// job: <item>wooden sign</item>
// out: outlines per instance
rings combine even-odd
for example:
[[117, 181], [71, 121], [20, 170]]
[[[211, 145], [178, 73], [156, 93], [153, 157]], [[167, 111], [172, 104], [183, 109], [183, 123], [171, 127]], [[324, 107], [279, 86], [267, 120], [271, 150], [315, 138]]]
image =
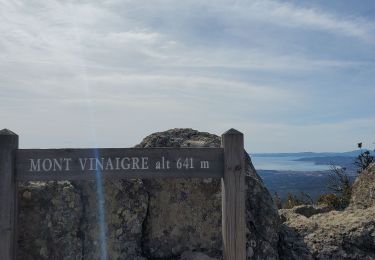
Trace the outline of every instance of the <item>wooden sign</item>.
[[223, 149], [219, 148], [108, 148], [103, 149], [18, 149], [16, 159], [16, 180], [20, 181], [31, 180], [95, 180], [97, 175], [110, 178], [191, 178], [195, 177], [204, 178], [221, 178], [223, 175]]
[[201, 178], [222, 178], [222, 227], [224, 260], [246, 260], [246, 241], [245, 232], [246, 228], [245, 205], [245, 170], [243, 134], [232, 128], [222, 135], [221, 148], [127, 148], [83, 149], [18, 149], [18, 135], [4, 128], [0, 133], [0, 260], [17, 260], [17, 218], [18, 214], [17, 189], [18, 181], [86, 180], [96, 180], [101, 177], [108, 178]]

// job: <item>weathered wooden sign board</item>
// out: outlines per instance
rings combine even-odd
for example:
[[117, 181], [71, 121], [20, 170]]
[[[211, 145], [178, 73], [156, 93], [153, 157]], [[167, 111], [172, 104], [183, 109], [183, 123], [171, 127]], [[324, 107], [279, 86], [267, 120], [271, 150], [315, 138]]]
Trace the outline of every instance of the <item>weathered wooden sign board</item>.
[[31, 180], [95, 180], [98, 173], [108, 178], [189, 178], [193, 177], [202, 178], [221, 178], [223, 175], [223, 148], [185, 148], [181, 149], [177, 148], [108, 148], [106, 149], [18, 149], [16, 159], [16, 180], [20, 181]]
[[222, 135], [222, 148], [109, 148], [87, 149], [18, 149], [18, 136], [9, 130], [0, 130], [0, 260], [7, 260], [16, 259], [17, 253], [17, 218], [18, 214], [17, 191], [17, 181], [24, 181], [91, 180], [97, 180], [97, 178], [125, 179], [142, 178], [222, 178], [222, 227], [224, 255], [226, 260], [246, 260], [245, 186], [243, 134], [233, 128]]

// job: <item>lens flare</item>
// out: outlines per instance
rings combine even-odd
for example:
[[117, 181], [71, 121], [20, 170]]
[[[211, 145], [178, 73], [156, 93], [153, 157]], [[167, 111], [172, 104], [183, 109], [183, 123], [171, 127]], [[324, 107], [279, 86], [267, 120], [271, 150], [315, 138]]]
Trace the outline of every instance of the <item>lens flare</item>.
[[[102, 173], [100, 169], [100, 167], [95, 167], [97, 168], [96, 173], [96, 187], [98, 203], [99, 223], [100, 242], [101, 260], [107, 260], [107, 249], [106, 240], [107, 242], [106, 235], [106, 229], [105, 208], [104, 188], [103, 184]], [[94, 149], [95, 157], [99, 159], [99, 153], [98, 149]]]

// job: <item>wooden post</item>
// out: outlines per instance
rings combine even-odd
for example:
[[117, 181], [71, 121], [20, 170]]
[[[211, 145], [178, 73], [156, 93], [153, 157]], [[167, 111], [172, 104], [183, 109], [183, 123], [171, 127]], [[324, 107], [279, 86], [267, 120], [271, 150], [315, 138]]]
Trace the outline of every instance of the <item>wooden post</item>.
[[15, 181], [15, 154], [18, 147], [18, 135], [6, 129], [0, 130], [0, 260], [11, 260], [16, 259], [16, 250], [17, 238], [16, 234], [17, 204], [17, 185]]
[[246, 238], [245, 233], [246, 229], [245, 210], [245, 172], [244, 149], [244, 138], [242, 133], [234, 129], [230, 129], [222, 135], [222, 141], [221, 145], [224, 149], [224, 175], [222, 181], [222, 229], [224, 257], [225, 260], [246, 260]]

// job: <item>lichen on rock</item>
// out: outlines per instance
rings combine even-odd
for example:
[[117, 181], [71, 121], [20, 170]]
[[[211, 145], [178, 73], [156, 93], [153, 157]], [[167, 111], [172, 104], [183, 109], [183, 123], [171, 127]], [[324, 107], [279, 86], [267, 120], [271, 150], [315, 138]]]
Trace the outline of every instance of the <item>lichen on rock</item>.
[[82, 245], [79, 236], [79, 227], [82, 210], [82, 206], [79, 194], [75, 187], [68, 182], [29, 182], [19, 184], [19, 197], [20, 205], [18, 225], [19, 230], [18, 259], [82, 259]]

